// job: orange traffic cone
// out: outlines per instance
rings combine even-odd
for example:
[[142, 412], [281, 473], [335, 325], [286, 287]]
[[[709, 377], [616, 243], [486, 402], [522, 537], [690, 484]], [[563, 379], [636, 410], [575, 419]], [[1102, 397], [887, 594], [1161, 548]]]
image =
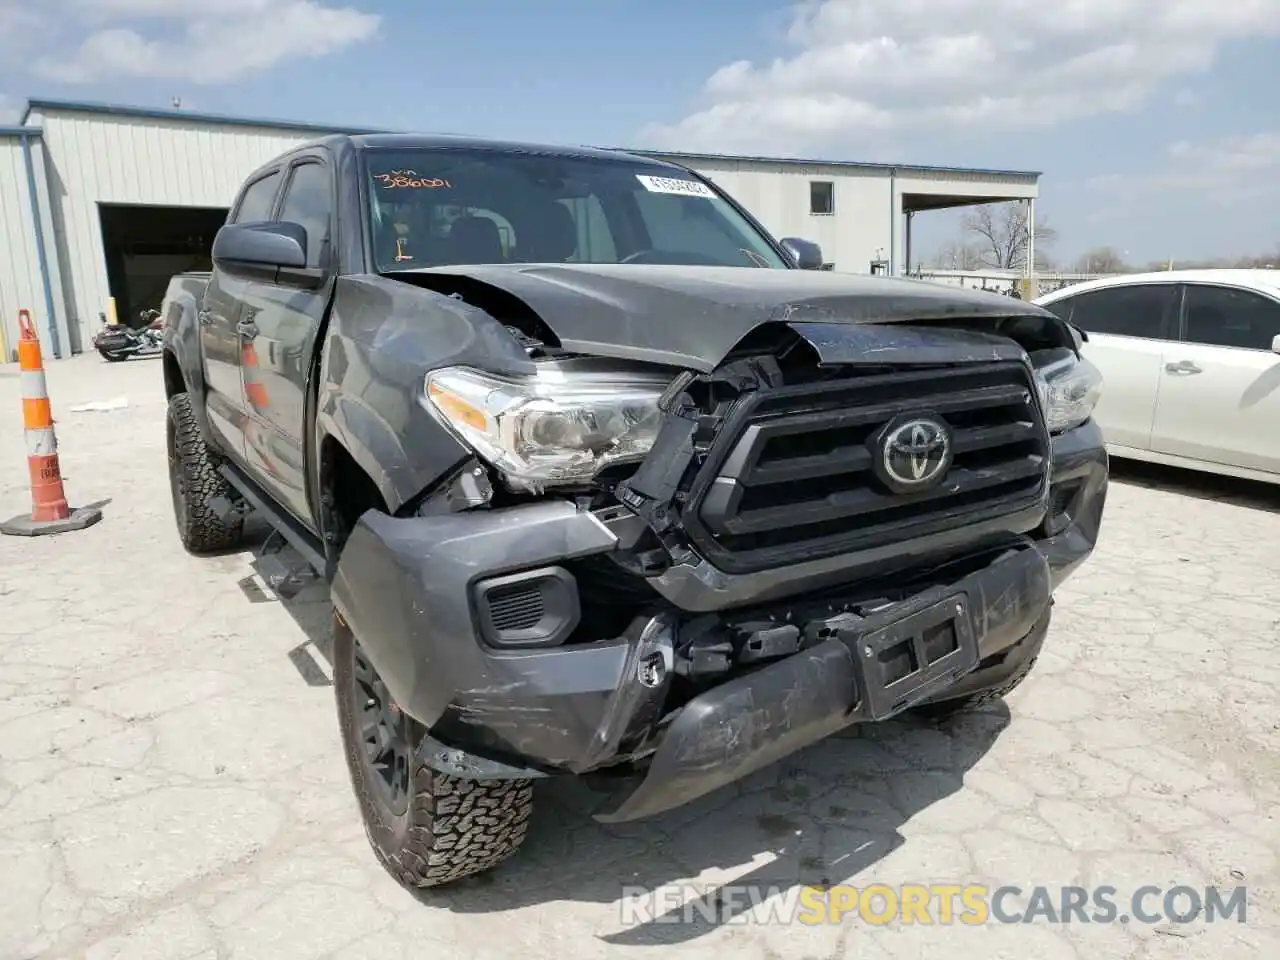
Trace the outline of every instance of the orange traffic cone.
[[70, 509], [64, 492], [40, 346], [29, 311], [23, 308], [19, 313], [20, 340], [18, 346], [24, 422], [32, 499], [31, 515], [21, 515], [0, 525], [0, 533], [19, 536], [38, 536], [85, 529], [102, 519], [101, 511], [93, 507]]

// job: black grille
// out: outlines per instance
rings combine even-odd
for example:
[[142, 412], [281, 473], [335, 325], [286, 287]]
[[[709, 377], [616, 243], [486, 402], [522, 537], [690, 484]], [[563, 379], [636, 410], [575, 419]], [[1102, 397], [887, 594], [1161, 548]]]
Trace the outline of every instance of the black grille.
[[[692, 486], [683, 516], [692, 540], [715, 562], [729, 570], [759, 569], [936, 533], [1043, 505], [1047, 480], [1049, 441], [1039, 410], [1031, 370], [1021, 362], [1011, 362], [927, 371], [911, 370], [758, 391], [740, 401]], [[905, 415], [933, 416], [950, 427], [954, 459], [938, 485], [912, 494], [893, 492], [874, 472], [878, 433]]]
[[536, 626], [544, 616], [545, 608], [540, 582], [515, 584], [511, 586], [495, 588], [488, 593], [486, 598], [490, 618], [495, 628], [500, 631], [525, 630]]

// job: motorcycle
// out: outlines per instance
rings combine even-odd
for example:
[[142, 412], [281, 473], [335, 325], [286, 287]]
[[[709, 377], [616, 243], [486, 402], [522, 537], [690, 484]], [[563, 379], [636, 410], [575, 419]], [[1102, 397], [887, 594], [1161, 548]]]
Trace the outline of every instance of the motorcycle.
[[94, 338], [93, 343], [95, 348], [104, 359], [113, 362], [123, 361], [132, 356], [144, 356], [160, 353], [162, 349], [162, 336], [160, 312], [156, 310], [144, 310], [139, 314], [142, 326], [134, 328], [124, 324], [106, 325]]

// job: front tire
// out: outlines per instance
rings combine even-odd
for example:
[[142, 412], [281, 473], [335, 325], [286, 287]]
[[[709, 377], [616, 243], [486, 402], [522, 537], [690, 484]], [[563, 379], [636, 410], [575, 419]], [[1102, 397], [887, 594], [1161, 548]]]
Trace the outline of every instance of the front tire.
[[174, 515], [183, 546], [192, 554], [203, 554], [236, 548], [242, 540], [243, 516], [234, 514], [226, 518], [214, 507], [215, 499], [221, 497], [229, 503], [236, 496], [230, 484], [218, 471], [223, 458], [208, 446], [200, 432], [188, 393], [179, 393], [170, 398], [167, 418], [166, 437]]
[[414, 751], [424, 731], [398, 709], [349, 628], [335, 612], [333, 619], [333, 669], [340, 730], [352, 785], [369, 842], [380, 862], [399, 883], [411, 890], [439, 886], [492, 869], [513, 855], [524, 841], [532, 808], [532, 783], [528, 780], [468, 780], [442, 774], [417, 761]]
[[959, 713], [1001, 700], [1023, 683], [1033, 670], [1042, 649], [1047, 633], [1049, 619], [1047, 615], [1031, 634], [1004, 653], [1003, 657], [1012, 659], [1016, 666], [1003, 678], [986, 687], [964, 695], [921, 704], [912, 711], [918, 716], [936, 722], [944, 721]]

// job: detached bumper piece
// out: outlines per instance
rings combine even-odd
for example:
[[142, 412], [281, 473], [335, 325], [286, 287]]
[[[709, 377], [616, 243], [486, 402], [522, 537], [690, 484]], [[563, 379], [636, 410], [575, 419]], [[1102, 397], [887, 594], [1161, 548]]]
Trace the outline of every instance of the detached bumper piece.
[[883, 720], [943, 693], [975, 669], [984, 658], [1012, 646], [1035, 631], [1046, 618], [1050, 603], [1050, 571], [1042, 554], [1029, 548], [1012, 551], [982, 570], [951, 585], [934, 588], [863, 618], [844, 613], [806, 626], [806, 632], [827, 636], [814, 647], [710, 690], [689, 702], [670, 724], [641, 784], [618, 804], [596, 816], [603, 822], [628, 821], [670, 810], [754, 772], [853, 723]]

